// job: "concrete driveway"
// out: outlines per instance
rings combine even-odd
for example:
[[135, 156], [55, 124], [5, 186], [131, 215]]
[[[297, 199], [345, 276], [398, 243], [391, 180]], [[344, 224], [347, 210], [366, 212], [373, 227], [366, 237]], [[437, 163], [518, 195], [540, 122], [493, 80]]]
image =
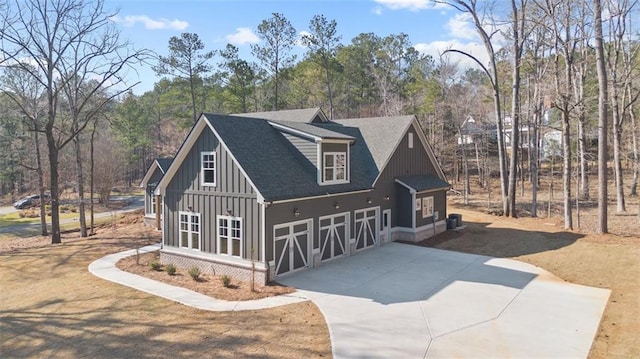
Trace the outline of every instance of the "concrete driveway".
[[517, 261], [440, 250], [395, 243], [390, 243], [352, 256], [331, 261], [316, 269], [299, 272], [278, 281], [299, 289], [301, 295], [308, 297], [320, 308], [329, 326], [335, 358], [408, 358], [497, 357], [528, 358], [536, 357], [555, 358], [586, 358], [611, 291], [567, 283], [540, 268]]

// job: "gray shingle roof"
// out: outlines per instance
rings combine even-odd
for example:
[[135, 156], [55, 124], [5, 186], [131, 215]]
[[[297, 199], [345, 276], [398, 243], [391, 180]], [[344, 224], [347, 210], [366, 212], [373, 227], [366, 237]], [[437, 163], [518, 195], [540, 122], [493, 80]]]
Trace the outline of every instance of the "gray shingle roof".
[[319, 107], [314, 108], [273, 111], [262, 112], [244, 113], [230, 114], [233, 116], [237, 116], [269, 120], [273, 120], [289, 122], [310, 123], [319, 116], [324, 121], [326, 118]]
[[450, 184], [436, 176], [430, 175], [413, 175], [411, 176], [405, 176], [397, 177], [396, 181], [399, 181], [403, 184], [412, 188], [418, 192], [429, 190], [437, 189], [446, 188], [450, 187]]
[[324, 139], [333, 139], [348, 140], [352, 141], [356, 139], [352, 136], [337, 132], [330, 129], [331, 127], [320, 126], [320, 124], [312, 124], [295, 122], [279, 121], [271, 121], [274, 123], [279, 124], [288, 128], [306, 133]]
[[265, 121], [236, 116], [232, 117], [212, 114], [202, 114], [215, 130], [267, 202], [286, 199], [321, 195], [370, 189], [376, 174], [370, 172], [373, 161], [357, 129], [343, 128], [337, 133], [346, 134], [356, 139], [351, 150], [351, 183], [326, 186], [320, 186], [317, 182], [317, 170], [278, 130]]
[[382, 171], [384, 166], [390, 157], [401, 138], [414, 118], [414, 116], [406, 115], [408, 116], [381, 117], [335, 120], [332, 122], [344, 126], [355, 127], [359, 129], [366, 144], [370, 151], [378, 171]]

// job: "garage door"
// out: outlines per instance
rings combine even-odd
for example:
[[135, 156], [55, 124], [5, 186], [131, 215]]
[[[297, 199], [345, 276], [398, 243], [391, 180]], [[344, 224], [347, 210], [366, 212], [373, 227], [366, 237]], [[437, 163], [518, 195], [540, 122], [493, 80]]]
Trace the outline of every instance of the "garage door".
[[348, 222], [349, 224], [348, 213], [343, 213], [343, 214], [321, 217], [319, 219], [319, 235], [321, 256], [321, 260], [324, 261], [347, 254], [348, 250]]
[[309, 256], [311, 241], [310, 225], [308, 221], [304, 221], [274, 226], [274, 246], [275, 272], [276, 276], [285, 274], [309, 267]]
[[377, 244], [379, 231], [377, 230], [378, 226], [379, 207], [356, 211], [354, 212], [356, 237], [356, 249], [359, 250], [371, 247]]

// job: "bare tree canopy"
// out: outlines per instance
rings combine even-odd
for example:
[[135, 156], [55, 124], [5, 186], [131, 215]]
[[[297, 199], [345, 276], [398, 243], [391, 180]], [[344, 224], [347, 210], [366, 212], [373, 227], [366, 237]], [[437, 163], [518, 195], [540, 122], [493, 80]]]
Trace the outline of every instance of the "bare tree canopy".
[[[103, 0], [90, 1], [78, 0], [17, 0], [7, 3], [0, 14], [0, 22], [4, 25], [0, 30], [1, 46], [0, 53], [5, 67], [16, 67], [25, 71], [45, 88], [46, 108], [46, 119], [43, 130], [46, 137], [49, 158], [52, 220], [52, 243], [60, 243], [58, 171], [59, 151], [72, 141], [90, 122], [93, 116], [113, 98], [131, 88], [134, 84], [126, 84], [124, 77], [130, 66], [148, 58], [147, 51], [133, 49], [129, 43], [121, 39], [111, 19], [116, 13], [105, 9]], [[79, 116], [59, 116], [61, 99], [63, 90], [73, 95], [73, 104], [69, 106]], [[99, 92], [110, 93], [96, 104], [92, 101]], [[86, 111], [91, 103], [91, 110]]]

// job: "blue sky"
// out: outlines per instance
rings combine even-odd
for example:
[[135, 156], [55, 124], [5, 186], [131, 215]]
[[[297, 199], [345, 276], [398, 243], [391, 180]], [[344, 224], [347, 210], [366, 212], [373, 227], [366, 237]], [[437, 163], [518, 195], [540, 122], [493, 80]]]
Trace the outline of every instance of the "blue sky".
[[[245, 0], [106, 0], [106, 8], [120, 10], [114, 21], [121, 28], [123, 38], [129, 39], [137, 48], [147, 48], [166, 56], [169, 37], [186, 32], [197, 33], [208, 50], [223, 49], [229, 42], [239, 47], [241, 58], [252, 59], [250, 45], [259, 40], [254, 34], [259, 23], [276, 12], [282, 13], [289, 20], [299, 33], [308, 29], [309, 20], [316, 14], [322, 14], [329, 19], [335, 19], [343, 42], [347, 44], [360, 33], [372, 32], [380, 36], [405, 32], [414, 46], [421, 52], [435, 56], [449, 47], [469, 51], [483, 59], [487, 58], [473, 29], [463, 16], [455, 10], [442, 5], [435, 5], [429, 0], [349, 0], [345, 1], [331, 0], [292, 0], [270, 1]], [[129, 73], [130, 81], [142, 81], [133, 92], [140, 94], [151, 89], [158, 79], [149, 67], [139, 69], [138, 74]], [[461, 66], [468, 66], [468, 61], [458, 57]], [[300, 58], [304, 53], [304, 48], [297, 48], [296, 52]], [[213, 62], [218, 63], [219, 58], [215, 58]]]

